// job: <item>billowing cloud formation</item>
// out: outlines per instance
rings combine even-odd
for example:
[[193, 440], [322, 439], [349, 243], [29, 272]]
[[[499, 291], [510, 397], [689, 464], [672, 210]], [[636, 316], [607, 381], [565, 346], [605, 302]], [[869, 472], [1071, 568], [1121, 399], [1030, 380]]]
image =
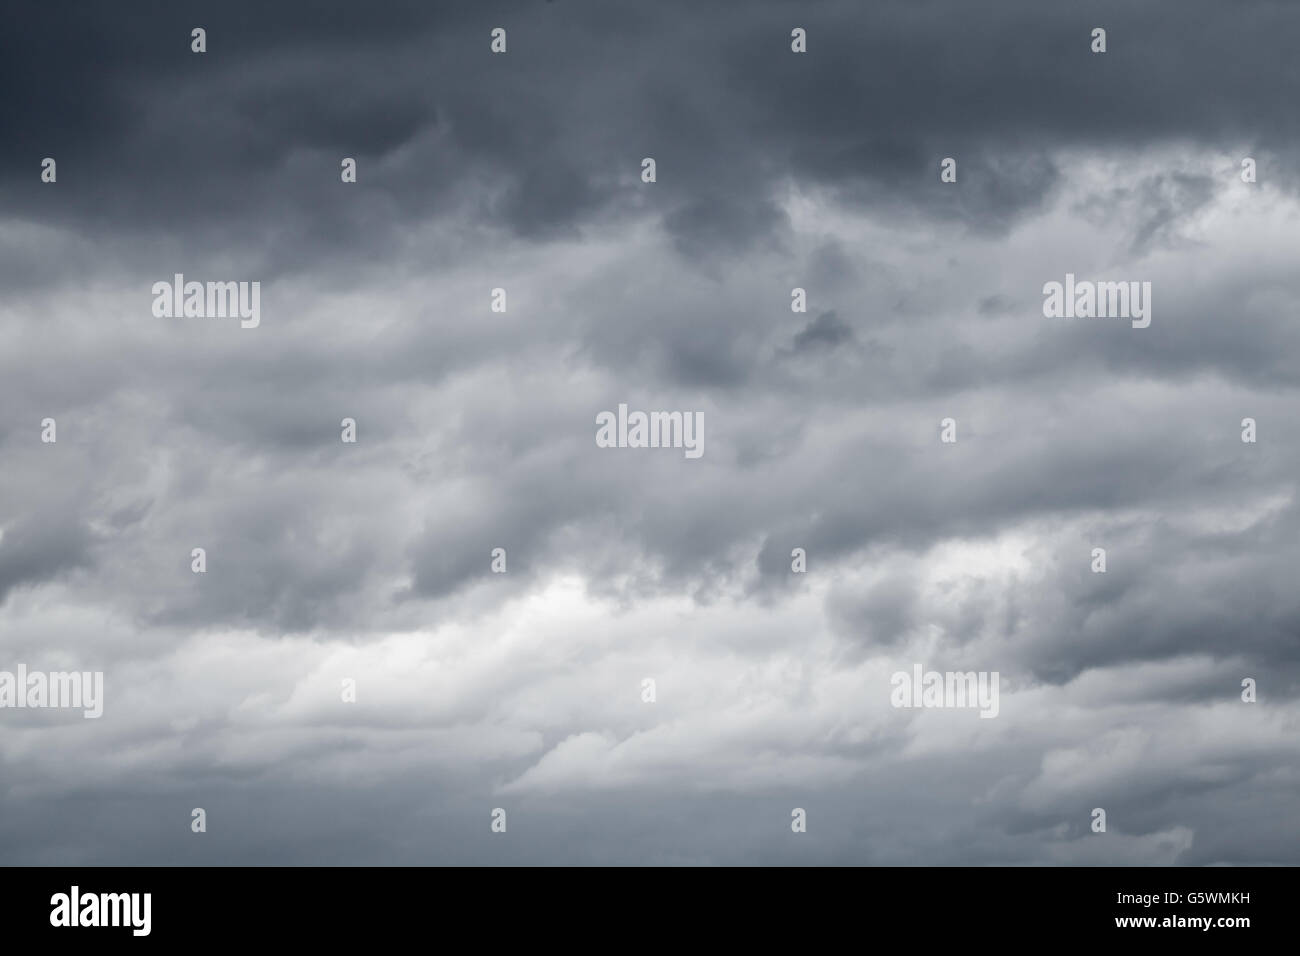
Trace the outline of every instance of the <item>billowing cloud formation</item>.
[[[1085, 12], [1039, 3], [663, 3], [640, 9], [596, 3], [312, 4], [311, 10], [238, 4], [28, 11], [0, 54], [9, 101], [0, 174], [0, 666], [105, 671], [105, 716], [0, 708], [0, 857], [42, 863], [504, 862], [799, 863], [1294, 863], [1300, 655], [1297, 381], [1297, 118], [1285, 90], [1297, 12], [1273, 3], [1095, 4]], [[175, 275], [262, 282], [262, 323], [153, 316], [151, 286]], [[1000, 713], [892, 708], [890, 676], [923, 667], [1001, 674]], [[595, 415], [618, 407], [703, 412], [707, 452], [596, 447]], [[1044, 317], [1042, 287], [1066, 277], [1152, 283], [1152, 323]], [[508, 836], [489, 832], [491, 808], [508, 809]], [[209, 834], [190, 833], [190, 808], [208, 810]], [[790, 53], [792, 27], [808, 30], [808, 54]], [[191, 27], [207, 29], [208, 53], [190, 53]], [[808, 810], [808, 833], [790, 833], [791, 808]], [[1096, 25], [1108, 29], [1108, 53], [1088, 52]], [[508, 53], [489, 52], [494, 26], [508, 29]], [[357, 159], [357, 183], [340, 182], [342, 157]], [[957, 159], [957, 183], [939, 182], [944, 157]], [[57, 183], [39, 181], [45, 156], [58, 160]], [[1090, 832], [1094, 807], [1107, 809], [1108, 833]], [[358, 442], [340, 442], [342, 419], [356, 419]]]

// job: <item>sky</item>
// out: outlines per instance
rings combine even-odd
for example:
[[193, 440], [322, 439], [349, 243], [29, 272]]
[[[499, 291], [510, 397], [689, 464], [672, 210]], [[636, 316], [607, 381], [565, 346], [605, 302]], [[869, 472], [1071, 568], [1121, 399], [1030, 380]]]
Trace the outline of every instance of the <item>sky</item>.
[[[1252, 865], [1300, 863], [1300, 423], [1295, 415], [1300, 373], [1300, 117], [1294, 108], [1300, 7], [1268, 0], [970, 4], [964, 0], [321, 2], [19, 4], [0, 43], [0, 670], [103, 672], [103, 714], [0, 707], [0, 863], [48, 865]], [[1151, 283], [1151, 323], [1044, 315], [1045, 283], [1084, 280]], [[705, 452], [598, 445], [596, 418], [618, 408], [702, 414]], [[999, 674], [999, 710], [894, 707], [891, 676], [914, 669]], [[154, 314], [154, 283], [186, 280], [260, 282], [260, 321]]]

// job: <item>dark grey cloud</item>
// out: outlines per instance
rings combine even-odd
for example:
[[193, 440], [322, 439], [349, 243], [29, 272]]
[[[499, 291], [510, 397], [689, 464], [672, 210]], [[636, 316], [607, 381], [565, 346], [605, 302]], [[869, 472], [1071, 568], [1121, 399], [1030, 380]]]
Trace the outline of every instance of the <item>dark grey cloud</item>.
[[808, 323], [794, 338], [792, 344], [792, 351], [798, 352], [828, 348], [833, 348], [853, 340], [853, 330], [839, 319], [834, 311], [822, 313]]
[[85, 527], [56, 513], [29, 513], [7, 527], [0, 545], [0, 601], [4, 600], [14, 588], [41, 584], [57, 576], [90, 564], [92, 536]]
[[[605, 10], [598, 4], [386, 4], [380, 13], [340, 1], [320, 5], [310, 18], [249, 4], [141, 5], [109, 12], [89, 3], [65, 13], [30, 11], [8, 41], [4, 78], [18, 107], [8, 120], [0, 186], [6, 208], [46, 222], [68, 222], [98, 232], [186, 233], [210, 249], [258, 243], [262, 216], [275, 220], [281, 252], [257, 250], [276, 272], [329, 256], [383, 255], [400, 224], [441, 212], [472, 181], [498, 192], [487, 218], [524, 237], [575, 230], [628, 201], [617, 185], [635, 176], [641, 156], [658, 150], [664, 170], [654, 206], [689, 259], [734, 254], [737, 242], [778, 241], [784, 219], [770, 197], [790, 177], [832, 189], [843, 200], [979, 229], [1002, 229], [1049, 196], [1059, 174], [1045, 151], [1098, 143], [1188, 140], [1225, 148], [1251, 142], [1284, 154], [1297, 129], [1289, 110], [1265, 91], [1285, 81], [1285, 10], [1254, 2], [1250, 18], [1216, 4], [1099, 4], [1081, 12], [1019, 2], [988, 9], [953, 3], [883, 3], [867, 15], [848, 2], [751, 5], [744, 16], [693, 4]], [[358, 156], [364, 168], [356, 188], [339, 204], [336, 170], [342, 155]], [[510, 55], [483, 62], [488, 28], [509, 22], [515, 41]], [[965, 189], [936, 188], [937, 162], [958, 156]], [[55, 154], [63, 172], [58, 190], [41, 189], [34, 163]], [[1111, 50], [1102, 58], [1088, 53], [1088, 31], [1103, 22], [1111, 33]], [[812, 55], [787, 56], [791, 23], [809, 30]], [[188, 31], [201, 20], [212, 39], [207, 55], [189, 54]], [[176, 223], [178, 209], [200, 211], [210, 233]]]
[[[1296, 13], [1284, 4], [943, 2], [701, 4], [328, 2], [305, 7], [246, 3], [31, 6], [0, 39], [0, 135], [0, 665], [106, 670], [106, 716], [0, 713], [0, 857], [18, 863], [1295, 863], [1300, 847], [1277, 823], [1293, 812], [1300, 614], [1290, 576], [1297, 561], [1296, 301], [1297, 121], [1287, 90]], [[891, 708], [890, 674], [916, 665], [1002, 673], [999, 719]], [[150, 286], [174, 275], [262, 281], [262, 326], [152, 316]], [[1065, 277], [1153, 282], [1153, 324], [1044, 318], [1041, 289]], [[595, 415], [618, 407], [703, 412], [705, 454], [595, 447]], [[193, 806], [209, 809], [209, 840], [188, 832]], [[509, 838], [488, 831], [494, 806], [510, 810]], [[1096, 805], [1112, 818], [1104, 842], [1087, 829]], [[807, 840], [788, 832], [794, 806], [809, 809]], [[492, 27], [509, 29], [509, 54], [488, 52]], [[209, 53], [189, 53], [189, 29], [207, 28]], [[1087, 52], [1093, 26], [1109, 30], [1105, 56]], [[358, 158], [359, 182], [338, 181], [342, 156]], [[789, 52], [792, 27], [808, 29], [809, 54]], [[58, 158], [58, 183], [38, 181], [42, 157]], [[1259, 680], [1258, 704], [1239, 700], [1243, 677]], [[1246, 155], [1259, 160], [1259, 183], [1238, 178]], [[44, 417], [58, 419], [58, 443], [39, 442]], [[343, 417], [358, 421], [356, 445], [338, 440]], [[939, 182], [942, 158], [958, 160], [957, 183]], [[207, 549], [208, 572], [190, 572], [191, 548]], [[508, 551], [508, 573], [489, 571], [494, 547]], [[1091, 572], [1092, 548], [1107, 548], [1108, 572]], [[357, 680], [358, 703], [341, 703], [341, 680]], [[1239, 440], [1244, 417], [1258, 421], [1258, 442]], [[657, 182], [639, 181], [645, 156], [657, 159]]]

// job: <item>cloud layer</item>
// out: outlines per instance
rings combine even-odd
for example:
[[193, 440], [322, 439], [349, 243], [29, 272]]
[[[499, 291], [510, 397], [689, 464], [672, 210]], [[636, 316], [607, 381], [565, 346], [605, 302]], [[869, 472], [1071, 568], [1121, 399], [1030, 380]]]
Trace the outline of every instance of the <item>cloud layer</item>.
[[[930, 3], [558, 3], [230, 5], [28, 10], [0, 43], [0, 77], [14, 105], [0, 133], [0, 668], [104, 670], [105, 716], [0, 709], [0, 860], [17, 863], [1263, 864], [1300, 862], [1294, 819], [1300, 778], [1300, 510], [1296, 502], [1300, 175], [1289, 49], [1299, 13], [1284, 3], [1005, 4]], [[890, 675], [913, 666], [1002, 674], [1000, 715], [890, 707]], [[594, 416], [616, 406], [704, 412], [707, 453], [597, 448]], [[1041, 287], [1066, 276], [1153, 283], [1153, 323], [1044, 318]], [[152, 316], [152, 283], [187, 278], [262, 282], [262, 323]], [[190, 808], [207, 809], [209, 833], [190, 833]], [[506, 836], [489, 831], [492, 807], [508, 809]], [[942, 158], [958, 159], [958, 183], [939, 182]], [[1093, 27], [1107, 28], [1108, 53], [1088, 51]], [[192, 27], [207, 29], [208, 53], [190, 53]], [[790, 832], [791, 808], [808, 810], [808, 833]], [[508, 29], [508, 53], [489, 52], [495, 26]], [[358, 182], [340, 183], [342, 157], [357, 159]], [[343, 417], [359, 423], [356, 445], [338, 440]], [[808, 53], [789, 51], [794, 26], [808, 30]], [[1108, 833], [1090, 832], [1092, 808], [1107, 809]], [[45, 156], [58, 160], [57, 183], [39, 181]], [[490, 572], [492, 549], [507, 550], [508, 573]], [[1244, 677], [1258, 681], [1258, 703], [1240, 701]], [[57, 443], [40, 442], [43, 418], [57, 420]]]

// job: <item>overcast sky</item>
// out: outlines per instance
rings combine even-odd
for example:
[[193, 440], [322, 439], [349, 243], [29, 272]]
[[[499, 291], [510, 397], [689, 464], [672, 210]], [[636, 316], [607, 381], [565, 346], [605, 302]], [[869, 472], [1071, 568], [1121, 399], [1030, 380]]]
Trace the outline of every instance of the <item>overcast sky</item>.
[[[1300, 419], [1300, 160], [1294, 3], [919, 0], [317, 3], [25, 4], [8, 16], [0, 54], [0, 670], [103, 670], [105, 714], [0, 709], [0, 863], [1300, 864]], [[1066, 277], [1152, 283], [1152, 323], [1043, 317], [1043, 288]], [[1000, 673], [1000, 713], [891, 707], [891, 674], [914, 668]], [[703, 412], [705, 452], [596, 447], [595, 415], [618, 408]], [[261, 282], [261, 321], [154, 316], [151, 286], [173, 277]], [[341, 183], [342, 158], [357, 159], [357, 183]], [[939, 181], [944, 157], [957, 159], [957, 183]], [[1107, 29], [1107, 53], [1091, 53], [1093, 27]], [[192, 28], [207, 30], [207, 53], [191, 53]], [[491, 53], [492, 28], [507, 30], [507, 53]], [[807, 313], [791, 312], [792, 288], [807, 290]], [[344, 417], [357, 420], [357, 443], [339, 440]], [[791, 572], [791, 549], [806, 549], [807, 573]]]

